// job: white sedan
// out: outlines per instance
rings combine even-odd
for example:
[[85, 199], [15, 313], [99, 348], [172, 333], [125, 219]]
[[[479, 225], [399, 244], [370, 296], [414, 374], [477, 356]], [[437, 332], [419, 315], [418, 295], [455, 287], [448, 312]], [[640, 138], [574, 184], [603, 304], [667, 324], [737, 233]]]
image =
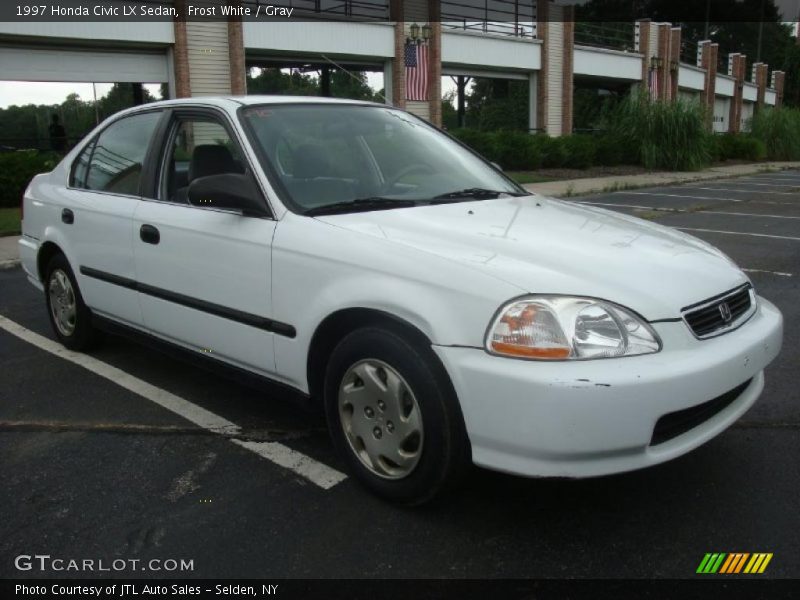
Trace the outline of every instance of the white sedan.
[[100, 125], [51, 172], [35, 177], [25, 194], [21, 258], [30, 281], [43, 290], [55, 334], [68, 349], [87, 349], [98, 327], [141, 334], [292, 387], [324, 409], [333, 441], [356, 477], [378, 495], [405, 504], [423, 503], [453, 485], [471, 464], [526, 476], [588, 477], [642, 468], [682, 455], [725, 430], [754, 403], [764, 387], [764, 368], [778, 355], [782, 340], [782, 316], [773, 304], [758, 296], [747, 276], [721, 252], [690, 235], [634, 218], [529, 194], [476, 154], [420, 119], [387, 106], [354, 101], [252, 96], [236, 98], [195, 98], [149, 104], [119, 113]]

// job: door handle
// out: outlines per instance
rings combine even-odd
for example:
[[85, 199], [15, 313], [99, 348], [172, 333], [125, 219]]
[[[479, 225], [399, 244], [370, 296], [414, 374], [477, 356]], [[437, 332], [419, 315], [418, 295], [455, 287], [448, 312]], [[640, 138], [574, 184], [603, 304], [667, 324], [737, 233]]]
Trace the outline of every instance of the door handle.
[[67, 208], [63, 208], [61, 214], [61, 219], [63, 223], [68, 224], [74, 224], [74, 215], [73, 211]]
[[143, 224], [140, 228], [140, 238], [143, 242], [155, 245], [160, 242], [160, 234], [159, 230], [155, 227], [151, 225], [147, 224]]

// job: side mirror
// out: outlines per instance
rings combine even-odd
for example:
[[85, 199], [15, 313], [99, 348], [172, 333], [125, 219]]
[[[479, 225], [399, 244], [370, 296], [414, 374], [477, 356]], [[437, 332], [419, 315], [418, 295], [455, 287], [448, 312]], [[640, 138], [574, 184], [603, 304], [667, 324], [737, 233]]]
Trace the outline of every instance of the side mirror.
[[191, 205], [196, 206], [240, 210], [246, 215], [265, 215], [267, 211], [262, 194], [253, 180], [252, 176], [234, 173], [227, 173], [196, 178], [188, 187], [188, 200]]
[[497, 170], [502, 172], [503, 170], [501, 166], [498, 163], [494, 162], [489, 163]]

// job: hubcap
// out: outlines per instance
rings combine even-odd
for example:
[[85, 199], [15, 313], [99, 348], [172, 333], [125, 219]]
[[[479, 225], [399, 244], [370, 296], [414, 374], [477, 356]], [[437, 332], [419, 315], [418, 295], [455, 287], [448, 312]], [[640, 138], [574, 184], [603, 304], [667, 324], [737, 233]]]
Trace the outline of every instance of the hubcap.
[[51, 275], [48, 285], [48, 290], [50, 301], [50, 308], [53, 320], [59, 332], [65, 336], [69, 336], [73, 334], [76, 325], [77, 311], [75, 294], [69, 278], [64, 271], [60, 269], [55, 269]]
[[338, 401], [341, 424], [349, 445], [362, 464], [374, 474], [387, 479], [400, 479], [412, 473], [420, 458], [423, 444], [423, 429], [422, 418], [418, 403], [410, 387], [400, 374], [388, 364], [375, 359], [366, 359], [352, 365], [345, 374], [339, 389]]

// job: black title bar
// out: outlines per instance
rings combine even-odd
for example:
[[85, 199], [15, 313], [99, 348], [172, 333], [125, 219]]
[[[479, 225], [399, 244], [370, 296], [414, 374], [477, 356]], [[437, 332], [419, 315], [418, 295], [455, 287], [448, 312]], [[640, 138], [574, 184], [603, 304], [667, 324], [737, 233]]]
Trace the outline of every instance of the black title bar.
[[216, 20], [240, 19], [250, 21], [362, 20], [389, 22], [397, 20], [425, 22], [437, 21], [467, 25], [480, 22], [532, 23], [538, 20], [556, 21], [569, 18], [586, 22], [623, 22], [646, 18], [659, 22], [679, 23], [684, 22], [793, 22], [798, 19], [798, 0], [717, 0], [701, 1], [679, 0], [496, 0], [428, 0], [427, 7], [419, 2], [403, 2], [406, 6], [401, 16], [399, 10], [400, 4], [392, 0], [90, 0], [1, 0], [0, 5], [0, 21], [17, 22], [87, 22], [116, 21], [134, 22]]

